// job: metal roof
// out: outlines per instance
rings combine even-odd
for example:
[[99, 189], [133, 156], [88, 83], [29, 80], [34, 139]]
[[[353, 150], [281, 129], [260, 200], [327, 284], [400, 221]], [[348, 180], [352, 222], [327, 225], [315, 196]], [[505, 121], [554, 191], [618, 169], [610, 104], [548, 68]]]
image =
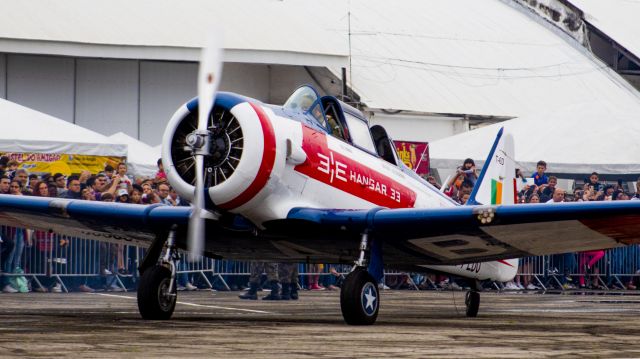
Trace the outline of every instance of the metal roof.
[[636, 56], [640, 57], [640, 24], [638, 20], [640, 16], [640, 1], [628, 0], [571, 0], [569, 1], [583, 11], [585, 20], [593, 25]]
[[0, 13], [0, 51], [88, 56], [197, 61], [204, 29], [213, 21], [226, 30], [226, 61], [328, 66], [338, 75], [351, 54], [351, 86], [369, 108], [407, 110], [417, 112], [517, 117], [579, 104], [598, 103], [608, 107], [632, 107], [640, 104], [640, 94], [618, 75], [573, 40], [544, 20], [511, 0], [451, 0], [447, 1], [407, 0], [391, 3], [387, 0], [327, 0], [321, 1], [299, 0], [182, 0], [117, 0], [101, 2], [80, 0], [13, 0], [3, 3]]
[[343, 34], [313, 26], [309, 30], [309, 20], [320, 21], [313, 16], [313, 7], [319, 7], [311, 2], [290, 2], [266, 0], [190, 0], [184, 1], [162, 0], [124, 0], [102, 1], [67, 0], [36, 0], [28, 1], [12, 0], [3, 2], [0, 13], [0, 51], [55, 54], [64, 55], [197, 61], [206, 33], [212, 24], [225, 30], [225, 61], [291, 64], [302, 65], [333, 65], [342, 66], [346, 63], [347, 43]]
[[440, 1], [406, 0], [389, 5], [387, 0], [351, 0], [352, 19], [351, 30], [353, 78], [353, 87], [367, 106], [374, 108], [411, 110], [415, 111], [480, 115], [523, 116], [545, 109], [561, 108], [572, 105], [597, 102], [616, 107], [630, 103], [640, 104], [640, 95], [627, 82], [573, 40], [547, 22], [515, 3], [507, 1], [476, 1], [472, 0]]

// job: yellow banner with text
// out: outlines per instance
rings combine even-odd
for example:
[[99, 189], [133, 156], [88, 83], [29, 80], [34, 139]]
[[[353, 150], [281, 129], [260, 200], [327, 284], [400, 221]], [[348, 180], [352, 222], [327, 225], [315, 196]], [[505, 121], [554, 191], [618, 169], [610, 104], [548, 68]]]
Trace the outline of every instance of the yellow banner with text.
[[87, 170], [94, 174], [102, 172], [107, 163], [115, 168], [118, 163], [124, 161], [125, 157], [68, 154], [46, 153], [4, 153], [0, 152], [0, 156], [7, 156], [10, 160], [14, 160], [18, 162], [18, 168], [24, 168], [30, 173], [61, 173], [65, 175], [78, 174], [85, 170]]

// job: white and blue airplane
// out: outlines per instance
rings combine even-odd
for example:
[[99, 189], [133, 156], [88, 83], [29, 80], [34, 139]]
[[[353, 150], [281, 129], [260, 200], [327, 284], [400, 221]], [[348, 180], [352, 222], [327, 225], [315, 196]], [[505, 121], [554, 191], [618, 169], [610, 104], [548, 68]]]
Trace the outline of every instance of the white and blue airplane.
[[60, 199], [0, 195], [0, 224], [44, 230], [71, 236], [149, 247], [140, 268], [141, 279], [137, 296], [140, 313], [144, 319], [169, 319], [174, 312], [177, 296], [175, 281], [177, 249], [188, 249], [193, 257], [224, 258], [319, 263], [353, 263], [353, 271], [346, 277], [340, 296], [342, 315], [349, 325], [366, 325], [375, 323], [381, 302], [376, 277], [380, 276], [383, 267], [411, 271], [435, 271], [465, 276], [472, 284], [466, 298], [467, 316], [478, 315], [480, 280], [509, 281], [515, 276], [519, 257], [609, 248], [640, 243], [640, 201], [515, 205], [513, 140], [510, 135], [499, 131], [467, 205], [459, 205], [408, 169], [399, 159], [383, 126], [370, 127], [363, 113], [332, 96], [321, 96], [310, 86], [299, 87], [282, 106], [265, 104], [255, 99], [216, 90], [221, 72], [219, 47], [211, 46], [204, 51], [199, 76], [199, 96], [180, 107], [169, 122], [163, 137], [162, 160], [170, 183], [192, 207], [147, 206]]

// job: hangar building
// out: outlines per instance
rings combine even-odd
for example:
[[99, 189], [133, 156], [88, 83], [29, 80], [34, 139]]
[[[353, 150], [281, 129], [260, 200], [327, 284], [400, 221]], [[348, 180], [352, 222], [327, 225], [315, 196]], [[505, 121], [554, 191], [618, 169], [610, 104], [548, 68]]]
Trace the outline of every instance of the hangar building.
[[[272, 103], [282, 103], [297, 86], [308, 82], [328, 94], [341, 95], [343, 67], [347, 73], [347, 98], [368, 113], [373, 123], [382, 123], [396, 140], [433, 141], [495, 122], [597, 102], [604, 107], [635, 107], [640, 101], [639, 92], [587, 48], [589, 33], [583, 21], [563, 29], [572, 14], [564, 8], [576, 8], [565, 0], [405, 1], [389, 6], [388, 1], [372, 0], [335, 1], [273, 0], [248, 1], [196, 0], [181, 1], [157, 0], [90, 2], [80, 0], [54, 1], [35, 0], [6, 2], [0, 15], [0, 97], [49, 114], [107, 135], [121, 131], [152, 146], [159, 144], [164, 125], [178, 106], [195, 95], [198, 54], [206, 31], [214, 24], [225, 31], [225, 66], [221, 88]], [[580, 118], [580, 111], [568, 115]]]

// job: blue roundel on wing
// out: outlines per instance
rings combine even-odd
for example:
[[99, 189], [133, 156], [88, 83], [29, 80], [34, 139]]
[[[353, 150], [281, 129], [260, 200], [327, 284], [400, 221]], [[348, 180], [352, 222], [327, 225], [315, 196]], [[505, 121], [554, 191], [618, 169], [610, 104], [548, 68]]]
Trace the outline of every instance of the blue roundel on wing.
[[361, 294], [361, 303], [364, 313], [369, 316], [373, 315], [376, 311], [378, 304], [378, 294], [377, 289], [372, 282], [367, 282], [363, 287]]

